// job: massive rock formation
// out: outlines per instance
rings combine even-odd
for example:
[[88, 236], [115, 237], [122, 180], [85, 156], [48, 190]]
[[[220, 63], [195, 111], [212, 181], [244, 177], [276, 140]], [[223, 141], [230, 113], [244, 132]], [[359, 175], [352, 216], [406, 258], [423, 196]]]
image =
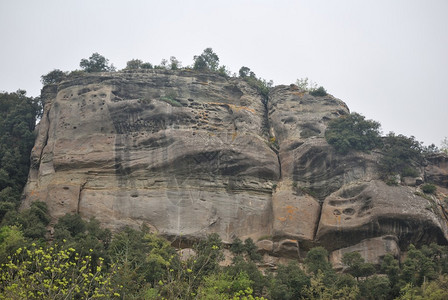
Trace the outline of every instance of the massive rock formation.
[[[164, 236], [194, 240], [212, 232], [218, 232], [223, 240], [230, 242], [233, 237], [260, 239], [269, 235], [270, 242], [260, 243], [274, 255], [293, 256], [316, 245], [322, 245], [339, 253], [348, 247], [376, 247], [375, 253], [386, 253], [388, 247], [396, 254], [409, 243], [446, 242], [448, 235], [447, 216], [442, 203], [436, 198], [423, 197], [416, 186], [388, 186], [378, 179], [376, 168], [379, 153], [353, 152], [343, 156], [337, 154], [324, 140], [325, 127], [331, 119], [350, 112], [345, 103], [331, 96], [314, 97], [292, 85], [272, 88], [267, 101], [243, 79], [226, 78], [214, 73], [199, 73], [188, 71], [151, 70], [146, 72], [126, 72], [87, 74], [69, 79], [57, 85], [46, 86], [42, 92], [45, 108], [31, 157], [32, 166], [25, 192], [24, 207], [37, 200], [47, 202], [53, 220], [67, 213], [78, 213], [85, 218], [95, 217], [105, 226], [115, 230], [127, 225], [137, 227], [144, 223]], [[436, 164], [431, 164], [422, 170], [422, 177], [434, 178], [442, 185], [447, 183], [447, 157], [435, 157]]]

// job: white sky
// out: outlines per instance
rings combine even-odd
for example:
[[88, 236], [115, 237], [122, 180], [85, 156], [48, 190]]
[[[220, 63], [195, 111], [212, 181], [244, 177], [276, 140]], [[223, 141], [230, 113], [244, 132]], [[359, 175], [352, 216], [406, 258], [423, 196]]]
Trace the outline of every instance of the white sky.
[[124, 1], [108, 0], [38, 0], [0, 0], [0, 90], [11, 92], [24, 88], [32, 96], [40, 95], [40, 76], [56, 68], [66, 71], [79, 69], [79, 61], [95, 52], [102, 54], [119, 69], [124, 68], [128, 60], [135, 58], [157, 64], [164, 58], [175, 56], [185, 65], [192, 64], [193, 56], [201, 54], [204, 48], [211, 47], [219, 55], [220, 62], [236, 73], [242, 65], [249, 67], [258, 76], [279, 84], [291, 84], [298, 78], [307, 77], [325, 87], [329, 93], [346, 102], [350, 109], [380, 122], [384, 133], [391, 131], [409, 136], [414, 135], [418, 140], [439, 145], [441, 140], [448, 135], [447, 117], [448, 105], [448, 0], [312, 0], [307, 1], [267, 0], [178, 0], [128, 0]]

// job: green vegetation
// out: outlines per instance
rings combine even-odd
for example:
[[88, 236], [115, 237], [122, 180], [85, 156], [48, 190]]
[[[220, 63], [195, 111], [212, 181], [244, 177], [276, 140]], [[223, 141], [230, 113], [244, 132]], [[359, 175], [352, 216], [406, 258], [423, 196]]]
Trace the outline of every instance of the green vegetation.
[[[140, 230], [125, 228], [112, 237], [109, 231], [101, 229], [95, 218], [85, 222], [78, 215], [66, 214], [55, 226], [54, 241], [50, 243], [41, 238], [25, 236], [19, 224], [0, 227], [0, 262], [3, 266], [0, 271], [0, 299], [63, 299], [67, 298], [144, 299], [392, 299], [410, 299], [408, 295], [446, 295], [448, 267], [448, 247], [434, 244], [418, 249], [411, 245], [404, 260], [401, 264], [390, 254], [385, 256], [379, 269], [366, 262], [358, 252], [346, 253], [341, 260], [346, 268], [346, 273], [336, 273], [328, 260], [328, 251], [322, 247], [311, 248], [301, 266], [296, 260], [286, 265], [280, 264], [275, 272], [261, 273], [256, 264], [261, 258], [253, 241], [247, 238], [243, 243], [239, 238], [234, 239], [229, 249], [235, 254], [232, 263], [225, 267], [219, 265], [223, 258], [224, 245], [216, 233], [192, 246], [196, 255], [182, 257], [169, 241], [152, 233], [145, 226]], [[34, 208], [34, 215], [40, 215], [42, 220], [49, 220], [43, 205], [38, 203]]]
[[418, 168], [422, 166], [427, 156], [439, 151], [435, 145], [424, 146], [412, 136], [408, 137], [391, 132], [384, 137], [380, 137], [380, 123], [372, 120], [366, 120], [365, 117], [357, 113], [352, 113], [349, 115], [344, 115], [330, 121], [325, 132], [325, 137], [328, 143], [333, 146], [336, 151], [341, 154], [346, 154], [351, 150], [364, 151], [378, 149], [382, 154], [379, 160], [378, 169], [381, 176], [389, 185], [397, 185], [401, 177], [417, 177], [419, 174]]
[[398, 174], [402, 176], [416, 175], [417, 173], [414, 167], [421, 164], [424, 158], [423, 156], [422, 145], [412, 137], [407, 137], [403, 135], [395, 135], [391, 131], [383, 140], [382, 150], [383, 154], [379, 163], [379, 169], [382, 175], [385, 177]]
[[350, 113], [352, 114], [342, 116], [333, 120], [329, 123], [325, 133], [325, 137], [328, 143], [334, 147], [337, 152], [343, 154], [347, 153], [351, 150], [369, 151], [381, 144], [380, 131], [380, 125], [378, 122], [371, 120], [366, 120], [365, 117], [357, 113]]
[[446, 154], [448, 154], [448, 139], [446, 136], [441, 142], [441, 151]]
[[217, 71], [219, 66], [219, 58], [217, 54], [211, 49], [213, 48], [206, 48], [201, 55], [197, 56], [194, 56], [194, 63], [193, 68], [194, 70], [198, 70], [205, 71], [203, 70], [213, 71]]
[[168, 96], [164, 96], [159, 99], [171, 105], [172, 106], [178, 107], [182, 107], [182, 104], [172, 97]]
[[105, 273], [103, 269], [103, 259], [99, 258], [93, 271], [92, 270], [92, 255], [81, 256], [75, 249], [71, 248], [62, 249], [57, 245], [49, 247], [38, 247], [34, 243], [29, 247], [18, 248], [12, 256], [9, 256], [7, 261], [1, 269], [0, 286], [1, 290], [0, 295], [0, 299], [89, 299], [96, 298], [119, 299], [120, 295], [117, 286], [113, 285], [111, 279], [115, 272], [115, 268], [112, 264]]
[[433, 194], [435, 193], [437, 189], [435, 185], [433, 184], [428, 183], [423, 185], [422, 184], [421, 188], [424, 193], [429, 194]]
[[311, 81], [306, 77], [307, 78], [296, 79], [296, 84], [300, 90], [307, 92], [311, 95], [314, 96], [324, 96], [329, 95], [323, 86], [318, 87], [317, 84]]
[[30, 166], [30, 152], [34, 144], [35, 137], [34, 132], [36, 120], [42, 113], [42, 108], [40, 98], [26, 97], [26, 92], [21, 89], [14, 93], [0, 93], [0, 222], [9, 211], [14, 211], [19, 206], [21, 193], [26, 182]]
[[315, 96], [324, 96], [328, 95], [327, 92], [324, 87], [321, 86], [315, 90], [311, 91], [310, 90], [310, 95]]
[[46, 74], [41, 76], [41, 81], [43, 85], [54, 84], [58, 83], [65, 79], [67, 75], [66, 72], [64, 72], [58, 69], [54, 69], [54, 70]]
[[96, 72], [106, 72], [115, 71], [115, 69], [113, 65], [109, 65], [109, 60], [107, 59], [103, 56], [97, 53], [93, 53], [89, 58], [90, 59], [82, 59], [80, 62], [80, 66], [84, 71], [89, 73]]
[[269, 92], [273, 85], [273, 81], [272, 80], [268, 82], [265, 79], [259, 78], [258, 79], [254, 72], [251, 71], [250, 68], [244, 66], [240, 68], [239, 73], [240, 77], [246, 81], [249, 85], [253, 87], [264, 97], [264, 101], [267, 102], [267, 100]]

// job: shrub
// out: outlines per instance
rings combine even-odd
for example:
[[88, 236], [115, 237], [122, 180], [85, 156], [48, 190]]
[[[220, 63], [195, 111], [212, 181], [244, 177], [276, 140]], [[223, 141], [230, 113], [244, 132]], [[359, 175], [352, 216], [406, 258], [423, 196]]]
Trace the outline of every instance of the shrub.
[[423, 184], [421, 188], [424, 193], [429, 194], [433, 194], [435, 193], [437, 188], [436, 187], [434, 184], [427, 183], [429, 184]]
[[408, 137], [401, 135], [396, 135], [391, 131], [383, 140], [383, 155], [379, 163], [379, 168], [381, 175], [385, 178], [391, 175], [399, 174], [403, 176], [409, 174], [411, 169], [415, 169], [414, 165], [418, 165], [423, 161], [422, 148], [421, 143], [415, 140], [414, 136]]
[[381, 144], [380, 133], [380, 123], [372, 120], [365, 120], [365, 117], [357, 113], [352, 113], [349, 115], [345, 115], [333, 120], [329, 123], [325, 133], [325, 137], [328, 143], [334, 147], [338, 153], [345, 154], [351, 149], [365, 151], [373, 149]]
[[326, 90], [321, 85], [320, 87], [314, 90], [310, 91], [310, 95], [315, 96], [326, 96], [327, 94]]
[[137, 59], [132, 59], [126, 63], [126, 68], [124, 69], [133, 70], [137, 70], [141, 68], [141, 66], [143, 63], [141, 60]]

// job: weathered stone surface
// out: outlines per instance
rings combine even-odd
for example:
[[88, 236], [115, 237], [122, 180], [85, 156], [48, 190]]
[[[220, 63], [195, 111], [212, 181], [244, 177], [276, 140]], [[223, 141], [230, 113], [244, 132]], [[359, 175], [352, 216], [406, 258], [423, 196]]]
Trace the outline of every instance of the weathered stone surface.
[[56, 91], [52, 85], [44, 92], [46, 105], [32, 157], [35, 168], [31, 170], [24, 206], [35, 200], [48, 201], [51, 215], [56, 218], [67, 213], [77, 212], [87, 218], [94, 216], [107, 227], [117, 229], [127, 225], [137, 226], [144, 222], [167, 236], [199, 237], [211, 232], [218, 232], [225, 240], [234, 234], [244, 237], [270, 234], [272, 210], [271, 201], [271, 186], [280, 176], [277, 154], [268, 145], [264, 132], [264, 105], [258, 93], [241, 80], [225, 78], [215, 74], [202, 74], [187, 72], [154, 71], [146, 73], [114, 73], [83, 76], [61, 83]]
[[273, 236], [276, 238], [288, 238], [297, 239], [303, 241], [313, 241], [319, 219], [320, 211], [320, 205], [317, 200], [311, 196], [304, 193], [297, 188], [293, 186], [293, 181], [281, 181], [272, 195], [273, 217]]
[[428, 157], [429, 164], [425, 167], [425, 177], [428, 182], [433, 182], [438, 185], [447, 189], [448, 189], [448, 155], [444, 153], [437, 153], [439, 154], [434, 154]]
[[330, 255], [330, 261], [335, 269], [340, 270], [344, 268], [342, 261], [344, 254], [354, 252], [359, 252], [361, 256], [367, 263], [371, 263], [377, 265], [381, 263], [384, 256], [389, 253], [395, 257], [398, 258], [400, 254], [400, 249], [398, 245], [398, 239], [394, 236], [383, 236], [374, 238], [362, 240], [361, 242], [355, 245], [333, 251]]
[[[298, 258], [299, 248], [303, 252], [316, 245], [323, 245], [331, 250], [346, 248], [366, 240], [391, 235], [396, 236], [400, 248], [410, 243], [421, 244], [432, 241], [447, 242], [447, 213], [439, 208], [440, 203], [420, 197], [413, 178], [407, 186], [390, 187], [378, 180], [377, 164], [381, 154], [374, 151], [370, 153], [352, 152], [342, 156], [326, 143], [324, 136], [325, 128], [331, 119], [350, 113], [345, 103], [331, 96], [314, 97], [294, 86], [277, 86], [271, 90], [268, 102], [242, 79], [227, 78], [211, 73], [200, 73], [189, 71], [151, 70], [147, 72], [121, 72], [90, 74], [70, 78], [62, 83], [45, 87], [41, 94], [46, 104], [31, 157], [32, 165], [24, 195], [23, 208], [37, 200], [47, 202], [54, 221], [66, 213], [78, 213], [85, 218], [96, 217], [104, 226], [115, 230], [127, 225], [138, 227], [143, 224], [166, 236], [194, 241], [216, 231], [227, 244], [235, 237], [257, 239], [263, 236], [271, 236], [274, 242], [259, 244], [268, 253]], [[448, 187], [448, 156], [439, 155], [430, 158], [422, 180], [435, 182], [440, 190]]]
[[445, 242], [448, 231], [446, 220], [443, 216], [431, 210], [431, 201], [415, 194], [412, 188], [404, 186], [388, 186], [383, 181], [374, 180], [369, 182], [351, 183], [326, 198], [323, 207], [316, 239], [329, 249], [336, 249], [360, 242], [363, 239], [386, 235], [395, 235], [401, 248], [411, 243], [418, 244], [434, 242]]
[[274, 242], [270, 240], [268, 240], [264, 239], [266, 240], [261, 240], [257, 242], [256, 243], [257, 249], [258, 247], [257, 251], [261, 253], [272, 253], [274, 248]]
[[287, 239], [285, 239], [275, 243], [274, 244], [273, 254], [278, 256], [298, 259], [299, 257], [299, 244], [297, 240]]

